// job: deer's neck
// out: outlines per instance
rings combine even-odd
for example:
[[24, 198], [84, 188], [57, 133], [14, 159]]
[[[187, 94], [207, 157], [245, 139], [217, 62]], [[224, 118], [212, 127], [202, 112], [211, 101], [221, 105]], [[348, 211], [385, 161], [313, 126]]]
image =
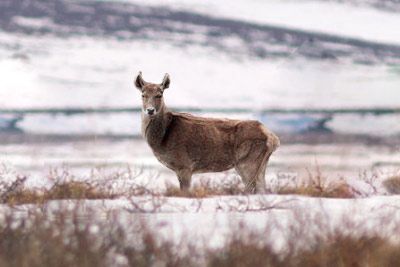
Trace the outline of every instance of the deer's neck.
[[142, 114], [142, 135], [153, 150], [159, 148], [160, 148], [162, 142], [168, 126], [170, 122], [170, 116], [168, 115], [168, 111], [164, 106], [154, 117], [150, 117], [143, 113]]

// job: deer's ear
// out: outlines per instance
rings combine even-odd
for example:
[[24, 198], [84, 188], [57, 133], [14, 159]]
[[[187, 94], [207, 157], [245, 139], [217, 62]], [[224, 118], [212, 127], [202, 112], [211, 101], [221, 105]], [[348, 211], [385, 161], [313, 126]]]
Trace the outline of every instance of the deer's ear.
[[164, 90], [168, 88], [169, 88], [170, 82], [170, 78], [168, 73], [166, 73], [161, 84], [162, 89]]
[[137, 75], [134, 81], [134, 83], [137, 89], [142, 90], [143, 87], [146, 83], [142, 77], [142, 72], [140, 71]]

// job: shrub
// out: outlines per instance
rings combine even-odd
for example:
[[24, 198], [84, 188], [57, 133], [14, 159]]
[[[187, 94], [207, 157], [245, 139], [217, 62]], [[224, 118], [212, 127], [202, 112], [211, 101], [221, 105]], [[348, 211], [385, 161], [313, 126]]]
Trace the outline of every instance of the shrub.
[[188, 191], [184, 191], [177, 187], [171, 186], [167, 187], [167, 189], [164, 194], [165, 196], [170, 197], [175, 197], [198, 198], [204, 198], [213, 196], [230, 195], [242, 195], [246, 194], [244, 187], [240, 179], [233, 179], [227, 175], [226, 178], [222, 184], [212, 184], [210, 180], [200, 180], [200, 182], [191, 187]]
[[140, 228], [129, 232], [131, 240], [127, 240], [125, 228], [111, 216], [109, 224], [100, 224], [96, 218], [95, 212], [90, 210], [86, 212], [84, 216], [78, 212], [79, 204], [72, 210], [60, 206], [57, 212], [42, 211], [35, 211], [23, 218], [14, 212], [9, 213], [0, 227], [0, 266], [5, 267], [11, 266], [48, 267], [53, 266], [68, 267], [73, 266], [86, 267], [117, 266], [152, 266], [156, 263], [165, 263], [169, 266], [190, 266], [190, 261], [184, 257], [178, 257], [168, 242], [159, 243], [151, 232], [144, 224], [140, 224]]
[[395, 176], [388, 179], [386, 179], [383, 183], [383, 184], [387, 191], [391, 194], [400, 194], [400, 176]]
[[383, 266], [400, 266], [400, 245], [391, 243], [381, 237], [362, 235], [357, 237], [338, 233], [331, 234], [329, 237], [316, 239], [314, 243], [306, 247], [297, 247], [293, 244], [296, 240], [290, 240], [289, 244], [283, 251], [277, 252], [263, 241], [263, 237], [269, 236], [270, 232], [260, 233], [257, 236], [242, 234], [253, 230], [242, 225], [241, 231], [233, 231], [233, 235], [223, 248], [215, 249], [208, 249], [204, 247], [190, 247], [184, 239], [177, 243], [172, 243], [158, 239], [156, 234], [143, 222], [139, 222], [135, 228], [124, 226], [115, 216], [108, 216], [106, 221], [100, 222], [94, 210], [87, 209], [84, 214], [78, 212], [80, 206], [78, 204], [73, 210], [61, 206], [55, 211], [51, 212], [45, 209], [34, 210], [23, 216], [14, 210], [6, 214], [0, 225], [0, 266], [24, 266], [37, 267], [58, 266], [62, 267], [77, 266], [87, 267], [92, 266], [174, 266], [178, 267], [203, 266], [233, 267], [260, 266], [280, 267], [303, 266], [317, 267], [322, 266], [370, 266], [374, 267]]
[[354, 198], [355, 194], [354, 190], [344, 181], [334, 182], [328, 182], [328, 180], [321, 172], [318, 167], [315, 173], [308, 172], [308, 176], [302, 183], [293, 185], [285, 185], [277, 188], [276, 193], [281, 194], [295, 194], [308, 196], [315, 197], [340, 198]]
[[110, 199], [118, 197], [119, 195], [108, 191], [99, 189], [87, 182], [71, 181], [58, 181], [48, 189], [30, 189], [24, 188], [23, 183], [24, 181], [17, 179], [8, 187], [4, 191], [1, 196], [1, 202], [13, 205], [32, 203], [39, 204], [49, 200], [74, 199]]
[[219, 251], [212, 251], [208, 253], [208, 266], [222, 267], [257, 266], [284, 267], [306, 266], [309, 267], [321, 267], [340, 266], [344, 267], [363, 266], [371, 266], [375, 267], [386, 266], [400, 266], [400, 246], [392, 244], [384, 239], [377, 237], [362, 236], [357, 238], [339, 234], [336, 235], [325, 241], [320, 240], [310, 249], [303, 249], [297, 252], [291, 251], [287, 251], [283, 252], [284, 255], [276, 253], [268, 246], [255, 243], [247, 243], [237, 239], [232, 241], [224, 248]]

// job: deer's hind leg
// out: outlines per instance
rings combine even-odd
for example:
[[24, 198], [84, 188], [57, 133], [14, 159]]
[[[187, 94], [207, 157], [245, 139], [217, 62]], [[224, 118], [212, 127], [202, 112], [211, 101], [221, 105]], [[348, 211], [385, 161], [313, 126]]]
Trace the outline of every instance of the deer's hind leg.
[[183, 169], [181, 170], [175, 171], [179, 181], [180, 185], [180, 189], [184, 191], [188, 191], [190, 187], [191, 179], [192, 175], [192, 171], [191, 170]]
[[265, 192], [265, 176], [266, 168], [271, 152], [268, 148], [264, 140], [250, 140], [241, 144], [237, 152], [238, 159], [235, 168], [238, 173], [241, 177], [245, 185], [246, 192], [251, 193], [261, 193]]

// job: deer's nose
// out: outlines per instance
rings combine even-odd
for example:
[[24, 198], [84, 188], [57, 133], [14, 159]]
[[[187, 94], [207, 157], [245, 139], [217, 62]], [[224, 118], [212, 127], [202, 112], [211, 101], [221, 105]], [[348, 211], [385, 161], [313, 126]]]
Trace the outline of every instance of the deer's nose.
[[152, 115], [154, 114], [155, 110], [155, 108], [148, 108], [146, 109], [147, 113], [147, 114]]

